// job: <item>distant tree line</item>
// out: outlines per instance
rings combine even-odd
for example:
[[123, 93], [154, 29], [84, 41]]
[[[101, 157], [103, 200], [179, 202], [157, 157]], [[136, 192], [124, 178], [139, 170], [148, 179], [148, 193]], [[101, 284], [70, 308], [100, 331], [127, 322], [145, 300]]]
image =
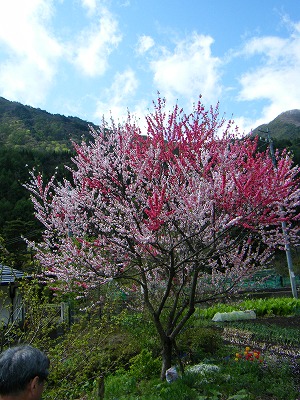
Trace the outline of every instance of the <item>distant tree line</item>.
[[70, 150], [58, 152], [54, 151], [44, 151], [26, 150], [14, 148], [0, 148], [0, 235], [3, 240], [1, 254], [2, 261], [8, 262], [17, 268], [23, 269], [31, 258], [27, 250], [25, 241], [22, 238], [23, 236], [32, 239], [37, 239], [40, 237], [41, 229], [40, 223], [35, 218], [33, 212], [33, 208], [28, 191], [22, 186], [29, 180], [29, 171], [34, 168], [42, 173], [46, 177], [50, 177], [56, 171], [58, 178], [69, 175], [64, 165], [70, 164], [71, 154]]

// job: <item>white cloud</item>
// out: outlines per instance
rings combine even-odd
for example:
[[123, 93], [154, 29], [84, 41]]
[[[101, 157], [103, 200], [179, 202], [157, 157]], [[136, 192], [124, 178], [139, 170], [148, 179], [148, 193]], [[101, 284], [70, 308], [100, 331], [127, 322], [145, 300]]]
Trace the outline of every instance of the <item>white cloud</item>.
[[81, 0], [82, 2], [82, 6], [87, 9], [87, 10], [89, 14], [93, 14], [95, 11], [97, 7], [97, 0]]
[[105, 92], [101, 100], [97, 102], [97, 107], [95, 117], [100, 121], [104, 115], [106, 121], [112, 116], [114, 120], [122, 122], [126, 120], [129, 110], [132, 115], [134, 115], [139, 118], [145, 115], [144, 111], [146, 107], [145, 103], [141, 100], [138, 105], [133, 108], [135, 109], [128, 109], [130, 101], [135, 95], [138, 87], [138, 82], [135, 73], [132, 69], [128, 69], [121, 73], [117, 73], [111, 86], [105, 90]]
[[[52, 16], [52, 1], [42, 0], [23, 1], [11, 0], [8, 2], [2, 2], [0, 6], [0, 46], [2, 49], [2, 56], [0, 59], [0, 90], [2, 95], [11, 99], [17, 99], [35, 105], [42, 101], [56, 72], [56, 63], [62, 53], [62, 45], [55, 39], [47, 28], [47, 24]], [[5, 55], [5, 61], [3, 61]]]
[[114, 97], [120, 101], [124, 98], [126, 98], [130, 95], [134, 94], [136, 91], [138, 84], [134, 71], [132, 69], [128, 69], [122, 73], [117, 73], [115, 77], [115, 79], [110, 89], [114, 95]]
[[213, 40], [210, 36], [199, 35], [195, 33], [188, 38], [177, 43], [176, 47], [173, 53], [166, 51], [159, 59], [152, 61], [151, 66], [154, 73], [154, 83], [159, 91], [167, 98], [173, 102], [177, 96], [182, 96], [189, 101], [195, 101], [201, 93], [205, 102], [216, 103], [218, 100], [221, 92], [220, 79], [220, 59], [212, 56], [211, 47]]
[[247, 58], [255, 56], [259, 57], [258, 66], [251, 70], [244, 73], [239, 80], [241, 87], [238, 97], [239, 101], [267, 100], [268, 105], [263, 108], [262, 113], [262, 117], [253, 121], [247, 121], [254, 127], [272, 120], [282, 112], [296, 108], [300, 108], [300, 38], [300, 25], [294, 24], [294, 29], [289, 38], [269, 37], [260, 37], [254, 38], [246, 43], [241, 54], [246, 56]]
[[145, 53], [155, 45], [155, 42], [153, 38], [149, 36], [145, 35], [143, 35], [139, 37], [136, 50], [138, 54], [142, 55], [143, 54]]
[[82, 32], [78, 43], [75, 43], [74, 50], [75, 54], [73, 60], [76, 66], [86, 75], [92, 77], [103, 75], [106, 71], [108, 67], [108, 57], [121, 41], [121, 36], [118, 30], [118, 24], [109, 11], [105, 9], [101, 9], [101, 16], [95, 25], [94, 23], [89, 29]]
[[38, 107], [44, 102], [46, 93], [51, 83], [52, 76], [45, 75], [43, 71], [37, 68], [35, 70], [32, 63], [29, 59], [23, 59], [16, 62], [10, 62], [0, 65], [0, 91], [2, 96], [9, 99], [20, 101], [25, 104]]

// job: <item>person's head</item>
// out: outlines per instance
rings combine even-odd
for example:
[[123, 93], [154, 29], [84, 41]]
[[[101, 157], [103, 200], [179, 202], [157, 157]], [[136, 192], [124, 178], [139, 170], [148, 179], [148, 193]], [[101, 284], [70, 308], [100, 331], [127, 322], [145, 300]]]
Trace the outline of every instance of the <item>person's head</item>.
[[0, 356], [0, 397], [3, 398], [17, 398], [39, 400], [42, 394], [44, 383], [49, 373], [49, 367], [50, 363], [48, 357], [41, 351], [29, 345], [23, 345], [19, 346], [13, 347], [5, 351]]

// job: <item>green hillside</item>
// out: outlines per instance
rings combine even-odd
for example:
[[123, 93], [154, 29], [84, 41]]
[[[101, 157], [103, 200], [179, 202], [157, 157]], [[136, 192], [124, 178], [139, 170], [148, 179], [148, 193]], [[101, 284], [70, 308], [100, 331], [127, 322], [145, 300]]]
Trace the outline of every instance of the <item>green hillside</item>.
[[253, 132], [254, 134], [258, 134], [262, 136], [266, 136], [265, 132], [268, 130], [272, 137], [277, 140], [284, 140], [297, 141], [297, 139], [300, 139], [300, 110], [292, 110], [281, 113], [272, 121], [266, 124], [264, 124], [256, 128]]
[[280, 149], [287, 148], [293, 154], [295, 163], [299, 165], [300, 163], [300, 110], [291, 110], [282, 113], [276, 117], [273, 121], [262, 125], [253, 130], [253, 135], [257, 135], [263, 139], [266, 139], [268, 133], [272, 139], [274, 143], [274, 147]]
[[75, 117], [68, 117], [57, 114], [54, 115], [40, 109], [35, 108], [16, 102], [8, 101], [0, 96], [0, 146], [5, 148], [26, 149], [34, 149], [44, 151], [64, 151], [71, 148], [71, 140], [79, 142], [82, 136], [87, 134], [89, 130], [89, 125], [94, 125]]

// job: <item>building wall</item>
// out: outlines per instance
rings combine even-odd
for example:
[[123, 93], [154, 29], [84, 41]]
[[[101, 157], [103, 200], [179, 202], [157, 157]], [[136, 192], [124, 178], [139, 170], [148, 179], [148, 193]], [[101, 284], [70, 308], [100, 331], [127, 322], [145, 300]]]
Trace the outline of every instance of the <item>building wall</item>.
[[23, 312], [21, 302], [21, 295], [18, 289], [14, 287], [14, 296], [12, 300], [10, 293], [10, 288], [9, 284], [4, 286], [0, 286], [0, 324], [6, 325], [10, 322], [17, 322], [22, 321], [23, 317]]

